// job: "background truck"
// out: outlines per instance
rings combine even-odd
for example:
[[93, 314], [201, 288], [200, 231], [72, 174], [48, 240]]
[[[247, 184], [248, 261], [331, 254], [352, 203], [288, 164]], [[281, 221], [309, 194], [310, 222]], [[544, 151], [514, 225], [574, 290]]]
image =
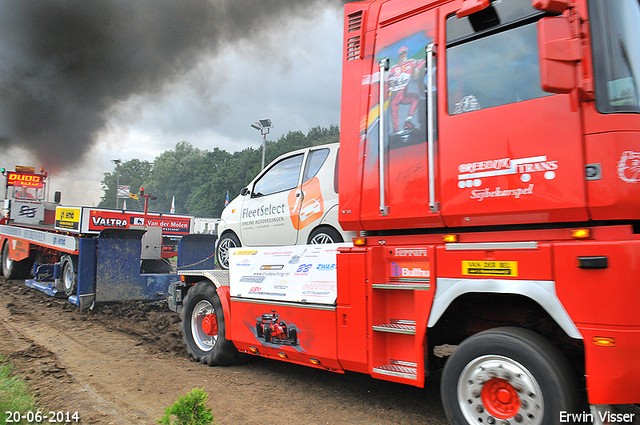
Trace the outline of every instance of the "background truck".
[[[53, 296], [67, 297], [70, 301], [84, 309], [96, 302], [106, 302], [130, 300], [166, 300], [168, 284], [178, 279], [168, 258], [178, 256], [177, 245], [191, 233], [193, 217], [180, 215], [132, 211], [60, 206], [60, 192], [54, 194], [55, 202], [46, 202], [46, 172], [36, 173], [34, 167], [16, 167], [15, 171], [3, 172], [6, 178], [4, 210], [0, 225], [0, 256], [3, 276], [8, 279], [26, 279], [27, 285]], [[188, 268], [191, 263], [201, 267], [214, 268], [213, 251], [215, 236], [203, 235], [189, 239], [177, 261], [180, 266]], [[167, 240], [171, 249], [167, 249]]]
[[[640, 403], [640, 311], [638, 307], [640, 260], [640, 124], [640, 3], [636, 0], [605, 1], [601, 0], [378, 0], [345, 5], [343, 80], [339, 185], [339, 215], [343, 230], [361, 232], [353, 244], [322, 252], [323, 246], [240, 248], [230, 251], [230, 273], [195, 271], [183, 274], [181, 282], [170, 287], [170, 305], [181, 314], [184, 339], [193, 358], [210, 365], [234, 363], [246, 353], [342, 372], [348, 369], [378, 378], [423, 387], [425, 375], [442, 370], [441, 397], [451, 424], [554, 424], [576, 422], [607, 423], [638, 418], [615, 416], [610, 405]], [[260, 336], [256, 324], [274, 310], [296, 329], [296, 345], [270, 343]]]

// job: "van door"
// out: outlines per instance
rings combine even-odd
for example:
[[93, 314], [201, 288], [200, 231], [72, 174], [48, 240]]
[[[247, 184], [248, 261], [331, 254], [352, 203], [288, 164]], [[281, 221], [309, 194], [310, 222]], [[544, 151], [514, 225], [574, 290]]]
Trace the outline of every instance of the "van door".
[[[321, 148], [309, 151], [305, 165], [300, 189], [289, 194], [289, 202], [293, 224], [298, 231], [298, 243], [303, 244], [307, 242], [310, 232], [324, 215], [327, 209], [331, 207], [338, 200], [334, 190], [334, 166], [329, 167], [328, 159], [330, 152], [330, 148]], [[329, 162], [335, 164], [336, 156], [334, 152]]]
[[292, 212], [289, 203], [290, 197], [299, 191], [301, 172], [305, 154], [303, 152], [282, 159], [274, 164], [253, 183], [250, 194], [243, 203], [240, 222], [241, 234], [244, 245], [251, 246], [278, 245], [294, 245], [297, 241], [298, 229], [296, 228], [299, 211]]

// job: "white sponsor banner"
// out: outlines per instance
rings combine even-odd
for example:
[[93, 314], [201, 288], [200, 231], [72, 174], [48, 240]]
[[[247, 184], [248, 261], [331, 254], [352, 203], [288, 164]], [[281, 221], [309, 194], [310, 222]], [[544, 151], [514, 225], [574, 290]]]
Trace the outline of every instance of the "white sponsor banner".
[[45, 210], [43, 202], [38, 200], [21, 199], [21, 200], [16, 199], [11, 202], [10, 219], [14, 220], [16, 223], [37, 225], [44, 220]]
[[37, 244], [37, 245], [60, 249], [65, 249], [71, 251], [76, 251], [78, 248], [78, 238], [51, 232], [25, 228], [6, 225], [0, 225], [0, 235], [10, 236], [26, 240]]
[[235, 297], [281, 301], [298, 302], [335, 305], [337, 296], [337, 267], [336, 260], [339, 247], [352, 246], [348, 244], [326, 244], [324, 245], [304, 245], [261, 248], [235, 248], [230, 250], [230, 295]]

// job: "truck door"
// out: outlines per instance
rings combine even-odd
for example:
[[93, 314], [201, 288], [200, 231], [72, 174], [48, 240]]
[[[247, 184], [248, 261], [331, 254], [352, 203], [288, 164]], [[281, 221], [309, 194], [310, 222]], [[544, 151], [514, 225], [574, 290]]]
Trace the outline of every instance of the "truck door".
[[436, 11], [410, 10], [423, 7], [423, 2], [386, 2], [381, 7], [375, 45], [373, 65], [369, 79], [369, 102], [366, 132], [361, 211], [361, 220], [365, 228], [379, 228], [434, 227], [443, 225], [436, 208], [431, 208], [429, 200], [434, 194], [430, 184], [435, 176], [435, 166], [430, 161], [427, 133], [428, 116], [427, 105], [427, 48], [436, 38]]
[[579, 102], [572, 94], [551, 94], [541, 90], [538, 48], [537, 21], [547, 15], [533, 8], [530, 0], [499, 1], [478, 12], [462, 17], [456, 15], [464, 1], [442, 6], [441, 23], [443, 43], [439, 47], [438, 68], [440, 94], [439, 101], [439, 142], [438, 150], [442, 186], [439, 199], [446, 226], [465, 226], [572, 221], [586, 220], [585, 178]]

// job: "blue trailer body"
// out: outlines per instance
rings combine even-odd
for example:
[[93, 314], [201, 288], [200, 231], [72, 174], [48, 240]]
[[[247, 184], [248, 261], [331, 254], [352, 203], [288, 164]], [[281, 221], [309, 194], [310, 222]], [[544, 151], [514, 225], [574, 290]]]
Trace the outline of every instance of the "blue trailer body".
[[[69, 301], [84, 310], [97, 302], [102, 303], [132, 300], [156, 301], [167, 299], [169, 285], [180, 280], [180, 276], [174, 273], [141, 273], [141, 242], [144, 230], [107, 229], [102, 231], [98, 237], [80, 237], [78, 242], [77, 281], [77, 291], [68, 297]], [[190, 270], [212, 269], [214, 265], [215, 236], [207, 235], [189, 235], [180, 241], [178, 255], [178, 266]], [[60, 265], [42, 265], [34, 264], [34, 278], [25, 280], [27, 286], [40, 290], [51, 296], [67, 296], [55, 281], [61, 277]]]
[[178, 252], [177, 269], [181, 271], [188, 270], [213, 270], [215, 267], [215, 246], [217, 238], [216, 234], [190, 234], [182, 237], [178, 245]]

